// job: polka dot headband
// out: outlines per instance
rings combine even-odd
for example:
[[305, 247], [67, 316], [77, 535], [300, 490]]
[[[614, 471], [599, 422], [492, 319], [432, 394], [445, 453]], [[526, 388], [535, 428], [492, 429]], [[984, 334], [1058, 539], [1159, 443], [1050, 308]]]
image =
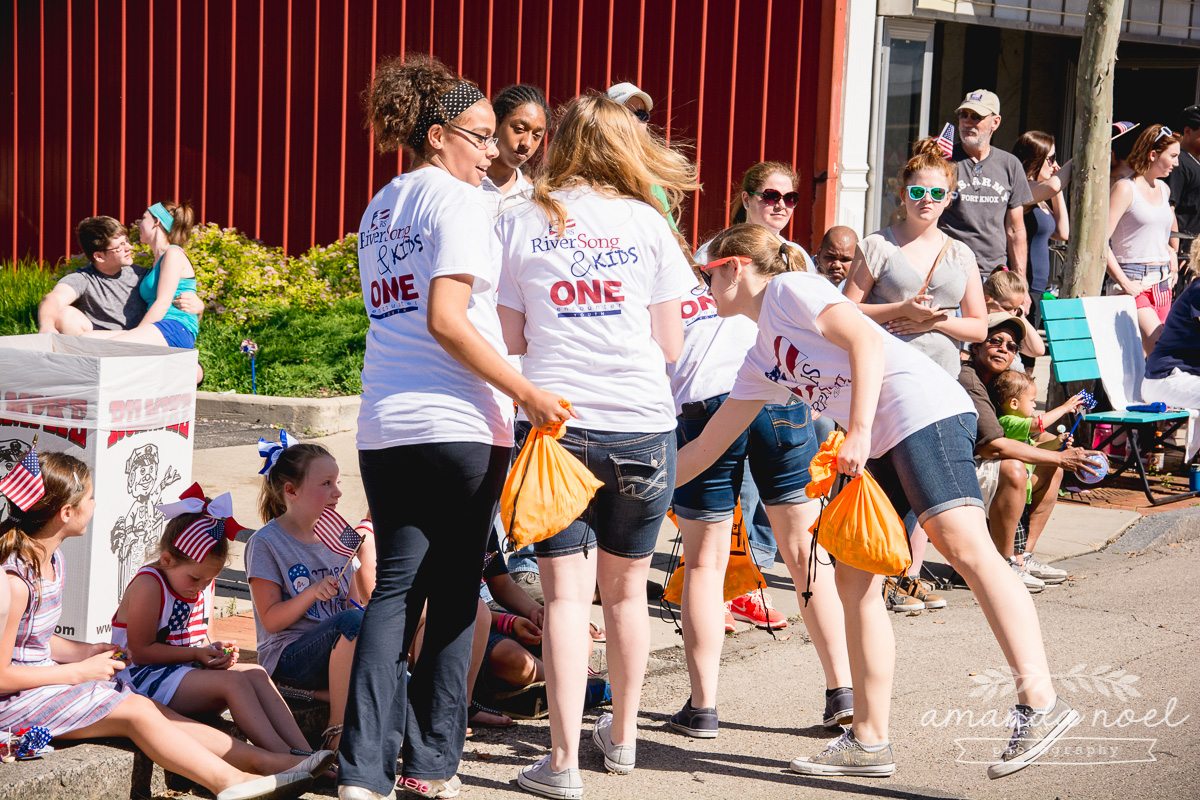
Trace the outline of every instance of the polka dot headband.
[[459, 82], [456, 86], [436, 99], [435, 103], [422, 112], [408, 140], [409, 145], [418, 153], [423, 152], [424, 142], [428, 132], [433, 125], [442, 124], [459, 116], [477, 102], [485, 97], [476, 86], [466, 82]]

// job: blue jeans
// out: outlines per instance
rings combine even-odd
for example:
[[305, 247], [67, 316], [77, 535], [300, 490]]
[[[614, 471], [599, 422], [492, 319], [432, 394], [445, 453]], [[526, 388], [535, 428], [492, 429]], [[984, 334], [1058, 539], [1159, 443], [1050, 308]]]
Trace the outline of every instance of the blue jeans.
[[[395, 786], [397, 757], [403, 755], [403, 775], [424, 780], [446, 780], [456, 773], [463, 749], [468, 712], [467, 681], [483, 559], [509, 461], [510, 448], [466, 442], [408, 445], [359, 452], [361, 475], [374, 522], [378, 562], [376, 587], [364, 615], [353, 666], [340, 753], [341, 784], [366, 788], [384, 796]], [[407, 656], [424, 608], [427, 617], [421, 654], [406, 685]]]
[[867, 467], [888, 496], [898, 515], [903, 519], [911, 510], [922, 525], [931, 517], [955, 507], [968, 506], [984, 507], [973, 457], [977, 420], [974, 414], [965, 413], [939, 420], [908, 436], [884, 454], [868, 462]]
[[328, 687], [328, 668], [330, 655], [339, 638], [354, 641], [360, 632], [364, 611], [352, 607], [326, 619], [287, 646], [281, 654], [272, 676], [274, 680], [305, 689], [319, 689]]
[[[533, 544], [539, 558], [567, 555], [586, 551], [597, 545], [607, 553], [635, 560], [654, 554], [661, 523], [670, 507], [675, 475], [675, 432], [650, 433], [609, 432], [569, 428], [559, 442], [569, 452], [581, 461], [603, 484], [581, 516], [557, 534]], [[517, 425], [517, 447], [522, 446], [531, 428], [526, 421]]]

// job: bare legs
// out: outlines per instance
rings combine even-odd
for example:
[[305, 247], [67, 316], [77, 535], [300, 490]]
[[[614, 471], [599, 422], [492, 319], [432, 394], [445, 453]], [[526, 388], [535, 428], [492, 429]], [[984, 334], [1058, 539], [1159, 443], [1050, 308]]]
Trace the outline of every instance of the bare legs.
[[649, 651], [650, 628], [646, 605], [646, 584], [651, 558], [629, 560], [595, 549], [587, 553], [538, 558], [546, 606], [543, 634], [543, 657], [548, 689], [552, 743], [550, 766], [554, 772], [577, 767], [590, 635], [588, 625], [593, 588], [598, 583], [604, 602], [605, 626], [608, 632], [608, 665], [613, 697], [611, 739], [614, 744], [633, 744], [636, 738], [636, 719]]
[[192, 716], [228, 708], [236, 723], [252, 743], [270, 752], [287, 753], [292, 749], [309, 750], [309, 745], [301, 733], [289, 708], [263, 669], [255, 665], [237, 665], [228, 670], [193, 670], [186, 674], [169, 707], [185, 716]]
[[[801, 597], [801, 616], [817, 651], [824, 672], [827, 689], [851, 686], [852, 673], [847, 648], [847, 633], [842, 601], [834, 587], [834, 569], [824, 548], [818, 545], [816, 575], [811, 585], [812, 596], [806, 605]], [[807, 584], [807, 572], [812, 539], [809, 529], [820, 513], [820, 502], [813, 501], [801, 504], [765, 506], [779, 548], [799, 596]]]
[[[1015, 677], [1019, 702], [1038, 708], [1047, 708], [1055, 701], [1035, 606], [1029, 594], [995, 548], [982, 534], [986, 524], [981, 508], [961, 505], [928, 518], [923, 525], [931, 541], [966, 581], [976, 597]], [[879, 589], [880, 578], [839, 564], [837, 585], [846, 609], [846, 623], [855, 693], [855, 718], [853, 726], [856, 738], [868, 745], [886, 742], [892, 678], [895, 657], [894, 636]]]
[[724, 638], [724, 622], [723, 589], [733, 523], [732, 518], [723, 521], [708, 522], [679, 518], [678, 522], [683, 540], [685, 572], [681, 602], [683, 635], [691, 688], [691, 701], [694, 708], [716, 708], [719, 664]]
[[1148, 357], [1152, 351], [1162, 329], [1163, 324], [1155, 310], [1149, 307], [1137, 308], [1137, 317], [1143, 343], [1144, 354]]

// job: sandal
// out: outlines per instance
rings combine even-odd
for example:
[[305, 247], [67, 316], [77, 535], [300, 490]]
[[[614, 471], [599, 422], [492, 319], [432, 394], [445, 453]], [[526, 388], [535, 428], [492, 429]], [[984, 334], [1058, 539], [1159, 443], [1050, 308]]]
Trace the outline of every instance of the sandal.
[[597, 624], [593, 622], [589, 622], [590, 633], [593, 643], [606, 643], [606, 631]]
[[[503, 728], [510, 727], [516, 724], [515, 720], [502, 712], [482, 705], [472, 699], [469, 705], [469, 711], [468, 724], [496, 728]], [[500, 721], [489, 721], [485, 716], [496, 718]]]
[[[331, 751], [336, 755], [338, 751], [338, 747], [332, 746], [333, 739], [340, 736], [344, 728], [344, 724], [336, 724], [328, 727], [322, 733], [322, 741], [321, 750]], [[340, 762], [335, 758], [333, 762], [323, 774], [324, 777], [329, 778], [336, 784], [340, 773]], [[340, 746], [340, 737], [338, 742]]]
[[397, 788], [423, 797], [445, 799], [457, 797], [460, 793], [462, 784], [458, 776], [454, 775], [445, 780], [425, 780], [408, 777], [404, 777], [398, 780], [396, 784]]

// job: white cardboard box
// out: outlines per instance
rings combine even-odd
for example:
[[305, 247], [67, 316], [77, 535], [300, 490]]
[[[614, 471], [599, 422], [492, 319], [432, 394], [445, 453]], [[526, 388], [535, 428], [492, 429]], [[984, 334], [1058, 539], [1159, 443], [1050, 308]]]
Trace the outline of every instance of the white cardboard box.
[[62, 548], [67, 577], [58, 634], [71, 639], [90, 642], [109, 641], [112, 616], [129, 579], [155, 552], [166, 521], [154, 505], [175, 500], [191, 483], [195, 410], [197, 351], [50, 334], [0, 337], [0, 474], [6, 473], [37, 433], [39, 451], [62, 451], [81, 459], [91, 469], [97, 507], [85, 536], [65, 542]]

